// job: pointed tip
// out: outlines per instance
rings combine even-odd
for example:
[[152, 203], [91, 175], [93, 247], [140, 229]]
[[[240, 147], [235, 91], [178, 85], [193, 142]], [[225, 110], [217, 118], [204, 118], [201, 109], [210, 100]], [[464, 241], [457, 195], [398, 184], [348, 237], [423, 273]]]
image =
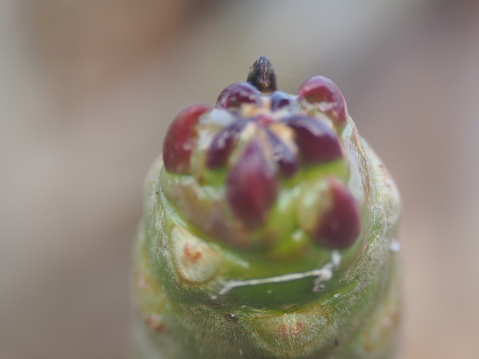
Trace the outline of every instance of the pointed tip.
[[254, 63], [250, 68], [248, 76], [247, 81], [256, 87], [260, 91], [266, 93], [270, 93], [276, 91], [277, 88], [276, 83], [276, 76], [271, 62], [268, 57], [264, 56], [260, 56]]

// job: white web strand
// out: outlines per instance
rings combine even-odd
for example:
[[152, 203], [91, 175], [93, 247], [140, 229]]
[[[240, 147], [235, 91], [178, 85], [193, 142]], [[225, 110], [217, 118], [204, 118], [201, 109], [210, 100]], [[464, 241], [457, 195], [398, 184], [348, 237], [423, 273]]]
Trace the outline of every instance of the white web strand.
[[341, 262], [341, 256], [338, 251], [333, 251], [331, 257], [331, 261], [324, 265], [323, 267], [302, 273], [295, 273], [272, 277], [267, 278], [243, 280], [231, 280], [226, 282], [218, 294], [220, 295], [224, 295], [228, 293], [232, 290], [239, 287], [286, 282], [291, 281], [298, 280], [309, 277], [314, 277], [313, 286], [313, 291], [317, 292], [321, 291], [321, 283], [330, 280], [333, 275], [333, 271], [338, 268]]

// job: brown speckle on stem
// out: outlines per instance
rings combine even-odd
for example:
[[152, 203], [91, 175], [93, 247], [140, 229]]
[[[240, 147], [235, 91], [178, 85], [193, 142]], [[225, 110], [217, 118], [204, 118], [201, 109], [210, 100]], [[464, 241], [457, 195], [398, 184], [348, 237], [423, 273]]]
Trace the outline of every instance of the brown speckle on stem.
[[283, 335], [288, 336], [295, 336], [299, 334], [305, 330], [305, 323], [301, 321], [295, 321], [292, 323], [283, 323], [279, 326], [279, 330]]
[[150, 289], [147, 278], [144, 272], [142, 271], [140, 271], [137, 276], [137, 285], [140, 290], [145, 290]]
[[161, 333], [165, 333], [167, 330], [163, 323], [156, 317], [155, 316], [151, 316], [146, 319], [146, 323], [150, 326], [150, 328], [156, 331]]

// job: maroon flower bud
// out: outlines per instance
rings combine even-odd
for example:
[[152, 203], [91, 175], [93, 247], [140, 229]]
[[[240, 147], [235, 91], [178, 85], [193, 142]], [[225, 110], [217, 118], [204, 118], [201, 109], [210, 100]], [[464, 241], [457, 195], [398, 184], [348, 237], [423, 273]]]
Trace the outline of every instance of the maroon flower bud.
[[302, 115], [294, 115], [282, 120], [294, 130], [296, 138], [296, 142], [300, 152], [302, 160], [307, 164], [317, 164], [331, 162], [341, 158], [342, 156], [342, 148], [336, 133], [325, 124], [313, 118]]
[[216, 169], [225, 166], [228, 160], [229, 156], [233, 149], [237, 139], [242, 130], [243, 130], [249, 121], [250, 120], [243, 119], [234, 122], [228, 126], [219, 131], [214, 138], [212, 142], [208, 151], [207, 160], [207, 164], [208, 168], [212, 169]]
[[315, 241], [327, 247], [335, 249], [343, 249], [352, 246], [358, 238], [361, 228], [361, 223], [359, 206], [356, 200], [346, 186], [342, 182], [332, 177], [328, 178], [329, 190], [327, 196], [329, 196], [329, 208], [320, 214], [319, 222], [313, 234], [313, 237]]
[[241, 82], [230, 85], [223, 90], [220, 94], [217, 101], [216, 107], [221, 108], [227, 109], [238, 108], [245, 104], [250, 104], [260, 106], [262, 102], [261, 95], [255, 87], [249, 83], [245, 82]]
[[292, 177], [296, 173], [298, 169], [298, 165], [295, 153], [275, 134], [271, 130], [267, 129], [266, 132], [270, 142], [272, 149], [273, 155], [272, 153], [273, 159], [278, 165], [280, 171], [282, 175], [286, 178]]
[[163, 146], [163, 155], [164, 165], [167, 171], [175, 173], [188, 173], [189, 169], [191, 153], [196, 144], [197, 133], [196, 132], [196, 126], [201, 115], [210, 110], [210, 107], [203, 105], [192, 105], [182, 110], [171, 124], [166, 135]]
[[278, 190], [278, 185], [275, 178], [275, 174], [271, 165], [267, 160], [263, 152], [262, 145], [256, 140], [252, 140], [245, 148], [228, 175], [226, 185], [226, 198], [234, 213], [247, 227], [252, 228], [258, 227], [264, 222], [266, 215], [276, 198]]
[[304, 99], [310, 103], [316, 104], [319, 110], [325, 113], [331, 117], [337, 126], [345, 126], [348, 117], [346, 103], [343, 94], [337, 85], [329, 79], [323, 76], [314, 76], [306, 81], [300, 88], [299, 93], [299, 99]]

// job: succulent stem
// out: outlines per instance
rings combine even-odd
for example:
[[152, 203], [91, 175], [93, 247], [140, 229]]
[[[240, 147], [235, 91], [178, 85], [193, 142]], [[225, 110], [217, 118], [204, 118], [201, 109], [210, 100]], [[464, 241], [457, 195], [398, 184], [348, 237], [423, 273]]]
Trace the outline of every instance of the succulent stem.
[[349, 115], [343, 94], [334, 82], [323, 76], [315, 76], [304, 82], [295, 95], [276, 90], [276, 76], [269, 58], [261, 55], [250, 68], [247, 80], [229, 85], [221, 92], [214, 107], [196, 104], [183, 109], [170, 125], [163, 145], [163, 155], [150, 171], [145, 188], [145, 214], [135, 246], [132, 281], [138, 322], [134, 332], [138, 359], [221, 359], [393, 359], [395, 350], [400, 308], [397, 229], [400, 206], [397, 190], [380, 160], [359, 135]]

